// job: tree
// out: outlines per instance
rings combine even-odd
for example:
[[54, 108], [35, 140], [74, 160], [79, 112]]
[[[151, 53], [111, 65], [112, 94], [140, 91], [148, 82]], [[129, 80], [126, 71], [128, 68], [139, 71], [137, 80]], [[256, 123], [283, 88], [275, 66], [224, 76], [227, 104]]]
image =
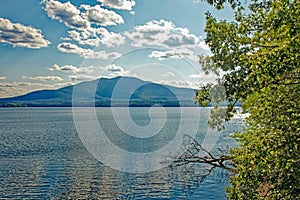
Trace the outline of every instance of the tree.
[[[300, 57], [300, 4], [298, 0], [253, 0], [248, 4], [248, 8], [244, 8], [240, 2], [233, 0], [227, 0], [235, 13], [234, 20], [229, 22], [223, 20], [219, 21], [209, 13], [206, 14], [206, 42], [210, 47], [212, 56], [200, 56], [200, 63], [205, 71], [225, 74], [218, 80], [218, 84], [208, 84], [199, 89], [196, 93], [195, 100], [205, 107], [211, 101], [214, 105], [210, 121], [212, 127], [222, 128], [222, 122], [229, 120], [235, 111], [234, 107], [237, 102], [241, 102], [243, 111], [250, 114], [247, 120], [247, 126], [243, 132], [233, 135], [239, 143], [239, 147], [232, 150], [230, 157], [234, 163], [238, 174], [230, 179], [232, 185], [228, 189], [228, 197], [232, 199], [300, 199], [300, 156], [299, 152], [300, 146], [300, 67], [299, 63]], [[222, 0], [207, 0], [208, 3], [215, 5], [217, 9], [221, 9], [226, 1]], [[228, 106], [224, 109], [217, 105], [224, 100], [228, 101]], [[223, 91], [224, 95], [216, 95], [213, 99], [211, 91]], [[223, 86], [223, 90], [215, 89]]]

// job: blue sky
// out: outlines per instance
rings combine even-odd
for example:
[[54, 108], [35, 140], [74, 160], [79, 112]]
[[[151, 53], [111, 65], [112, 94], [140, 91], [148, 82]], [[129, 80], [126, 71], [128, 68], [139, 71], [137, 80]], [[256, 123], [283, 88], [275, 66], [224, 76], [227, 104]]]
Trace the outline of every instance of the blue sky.
[[233, 14], [231, 10], [227, 8], [221, 11], [216, 11], [206, 3], [193, 0], [74, 0], [67, 1], [63, 0], [28, 0], [24, 1], [16, 0], [4, 0], [0, 8], [0, 98], [24, 94], [34, 90], [45, 89], [54, 89], [83, 81], [93, 80], [100, 77], [131, 76], [160, 83], [184, 87], [197, 87], [204, 82], [210, 81], [215, 77], [211, 75], [205, 76], [197, 62], [197, 56], [201, 54], [209, 54], [209, 48], [204, 42], [205, 11], [210, 11], [220, 19], [230, 20]]

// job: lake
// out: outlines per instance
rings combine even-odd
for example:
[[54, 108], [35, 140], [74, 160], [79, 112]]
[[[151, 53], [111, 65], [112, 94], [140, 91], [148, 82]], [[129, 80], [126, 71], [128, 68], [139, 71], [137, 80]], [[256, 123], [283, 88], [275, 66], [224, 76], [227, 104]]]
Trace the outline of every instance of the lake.
[[[202, 164], [191, 164], [179, 166], [169, 165], [158, 168], [150, 168], [145, 162], [152, 161], [150, 157], [138, 163], [132, 158], [124, 156], [122, 163], [115, 162], [119, 165], [109, 165], [109, 159], [103, 158], [104, 162], [100, 162], [92, 148], [88, 147], [84, 138], [78, 131], [78, 124], [85, 121], [87, 133], [93, 132], [93, 126], [89, 124], [90, 109], [81, 107], [78, 112], [82, 113], [74, 124], [72, 108], [6, 108], [0, 110], [0, 198], [28, 199], [198, 199], [226, 199], [225, 189], [229, 183], [229, 173], [221, 169], [215, 168]], [[98, 122], [106, 136], [114, 145], [125, 151], [134, 153], [133, 155], [158, 151], [175, 139], [176, 134], [181, 128], [187, 132], [196, 131], [196, 139], [203, 142], [207, 133], [207, 120], [209, 113], [209, 108], [129, 108], [130, 119], [124, 115], [124, 108], [117, 108], [113, 111], [109, 108], [95, 108], [95, 114]], [[235, 130], [240, 130], [242, 121], [238, 120], [227, 124], [226, 130], [222, 131], [214, 141], [212, 152], [217, 151], [218, 148], [228, 149], [236, 144], [230, 136]], [[138, 165], [138, 173], [130, 173], [130, 169], [135, 170]], [[143, 131], [135, 131], [135, 127], [141, 127]], [[105, 151], [106, 147], [104, 146], [99, 151]], [[129, 131], [132, 135], [123, 134]], [[134, 122], [134, 126], [126, 126]], [[122, 166], [123, 171], [117, 168]], [[106, 156], [111, 159], [111, 155]]]

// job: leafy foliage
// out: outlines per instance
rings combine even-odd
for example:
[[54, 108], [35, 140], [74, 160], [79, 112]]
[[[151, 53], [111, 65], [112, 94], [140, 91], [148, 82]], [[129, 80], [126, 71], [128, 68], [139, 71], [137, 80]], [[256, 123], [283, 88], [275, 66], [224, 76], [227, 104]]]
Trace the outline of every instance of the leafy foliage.
[[[228, 108], [223, 108], [223, 115], [213, 113], [219, 109], [218, 104], [223, 99], [218, 99], [214, 102], [214, 107], [211, 118], [216, 123], [210, 123], [214, 127], [219, 127], [222, 122], [229, 120], [234, 111], [233, 107], [237, 101], [243, 102], [243, 111], [251, 113], [247, 121], [248, 127], [241, 133], [235, 134], [235, 138], [240, 142], [240, 147], [232, 150], [231, 157], [235, 164], [239, 175], [231, 178], [232, 187], [228, 188], [229, 198], [236, 199], [300, 199], [300, 158], [299, 154], [300, 144], [300, 67], [299, 63], [300, 57], [300, 2], [296, 0], [280, 0], [274, 1], [268, 0], [254, 1], [248, 4], [248, 9], [243, 8], [237, 1], [229, 1], [235, 13], [234, 21], [217, 21], [210, 13], [206, 13], [206, 42], [211, 48], [212, 56], [206, 57], [200, 57], [200, 63], [205, 71], [211, 71], [217, 73], [226, 72], [215, 86], [211, 84], [204, 86], [197, 91], [195, 99], [202, 105], [207, 105], [212, 99], [210, 92], [215, 87], [223, 86], [226, 100], [229, 104]], [[218, 1], [214, 2], [208, 1], [218, 7], [217, 2], [223, 5], [225, 1]]]

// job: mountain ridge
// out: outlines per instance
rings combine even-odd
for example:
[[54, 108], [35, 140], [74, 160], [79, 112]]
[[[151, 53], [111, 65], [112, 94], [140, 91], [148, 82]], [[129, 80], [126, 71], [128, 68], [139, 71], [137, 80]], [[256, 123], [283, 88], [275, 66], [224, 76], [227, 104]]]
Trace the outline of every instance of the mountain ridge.
[[93, 106], [100, 107], [123, 106], [149, 107], [157, 104], [168, 107], [191, 106], [196, 106], [193, 100], [194, 94], [194, 90], [190, 88], [182, 88], [155, 83], [150, 81], [145, 81], [134, 77], [130, 77], [118, 76], [120, 77], [108, 78], [102, 78], [90, 81], [83, 82], [77, 83], [79, 84], [64, 87], [54, 90], [39, 90], [15, 97], [5, 98], [0, 98], [0, 107], [17, 107], [21, 106], [32, 107], [50, 107]]

